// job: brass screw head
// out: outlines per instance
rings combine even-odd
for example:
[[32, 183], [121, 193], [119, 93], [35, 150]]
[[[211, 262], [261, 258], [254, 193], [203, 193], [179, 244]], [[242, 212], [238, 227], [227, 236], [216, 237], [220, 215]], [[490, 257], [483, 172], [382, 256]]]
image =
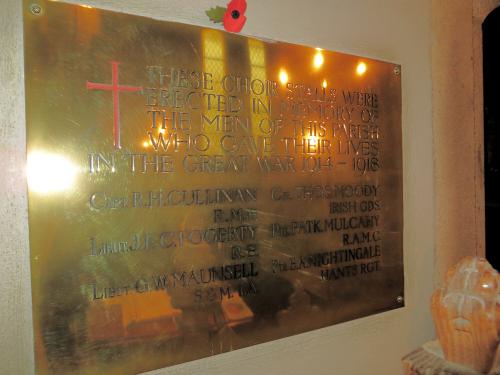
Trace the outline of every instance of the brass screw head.
[[40, 5], [36, 4], [32, 4], [30, 8], [31, 13], [35, 15], [40, 15], [42, 13], [42, 9]]

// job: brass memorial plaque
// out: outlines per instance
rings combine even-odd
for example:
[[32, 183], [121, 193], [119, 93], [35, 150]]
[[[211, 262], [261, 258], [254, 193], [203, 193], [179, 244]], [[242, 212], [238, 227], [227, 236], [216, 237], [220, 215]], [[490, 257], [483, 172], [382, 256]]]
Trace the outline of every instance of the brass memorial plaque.
[[24, 2], [29, 213], [36, 365], [39, 374], [134, 374], [269, 341], [403, 306], [401, 88], [399, 65], [286, 43], [272, 43], [215, 30], [49, 1]]

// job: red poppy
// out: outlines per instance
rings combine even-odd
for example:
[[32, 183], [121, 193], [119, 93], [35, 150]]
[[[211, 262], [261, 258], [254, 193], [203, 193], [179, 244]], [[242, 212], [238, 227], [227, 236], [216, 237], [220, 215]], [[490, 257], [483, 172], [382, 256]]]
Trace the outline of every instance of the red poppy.
[[236, 32], [240, 32], [242, 29], [246, 21], [245, 13], [247, 6], [246, 0], [232, 0], [228, 5], [225, 13], [223, 19], [224, 27], [227, 31]]

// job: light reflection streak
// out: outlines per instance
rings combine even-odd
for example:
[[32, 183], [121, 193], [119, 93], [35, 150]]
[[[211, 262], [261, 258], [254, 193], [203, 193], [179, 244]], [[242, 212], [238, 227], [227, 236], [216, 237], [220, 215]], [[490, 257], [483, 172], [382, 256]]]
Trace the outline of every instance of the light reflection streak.
[[27, 174], [28, 186], [30, 191], [42, 194], [47, 194], [65, 191], [70, 189], [74, 185], [77, 169], [71, 161], [60, 155], [49, 153], [42, 151], [33, 151], [28, 155], [27, 162]]

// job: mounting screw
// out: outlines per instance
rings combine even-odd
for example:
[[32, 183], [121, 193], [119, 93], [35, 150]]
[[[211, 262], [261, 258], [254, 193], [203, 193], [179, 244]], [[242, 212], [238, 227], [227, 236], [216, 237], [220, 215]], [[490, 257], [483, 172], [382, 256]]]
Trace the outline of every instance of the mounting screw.
[[398, 304], [402, 304], [404, 301], [404, 297], [402, 296], [398, 296], [396, 300]]
[[42, 9], [40, 5], [36, 4], [32, 4], [30, 10], [32, 14], [36, 15], [40, 15], [42, 13]]
[[401, 71], [401, 70], [400, 66], [395, 66], [394, 69], [394, 74], [396, 75], [400, 75]]

